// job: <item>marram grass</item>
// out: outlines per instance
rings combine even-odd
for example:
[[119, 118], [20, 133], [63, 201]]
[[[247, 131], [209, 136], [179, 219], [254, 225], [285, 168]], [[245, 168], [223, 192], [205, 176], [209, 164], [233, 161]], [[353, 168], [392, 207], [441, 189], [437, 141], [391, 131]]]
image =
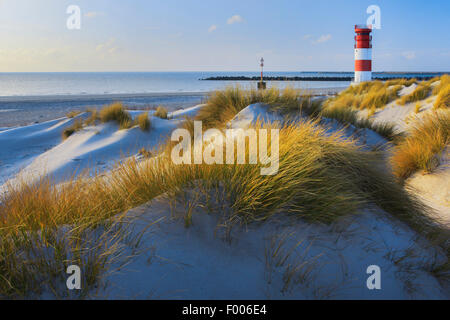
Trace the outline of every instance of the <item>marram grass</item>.
[[420, 83], [414, 91], [407, 95], [402, 96], [398, 101], [399, 105], [405, 105], [405, 104], [424, 100], [429, 96], [432, 91], [432, 89], [429, 85], [425, 83]]
[[397, 176], [403, 179], [407, 178], [417, 171], [422, 170], [425, 172], [431, 172], [440, 164], [440, 160], [444, 152], [448, 152], [450, 145], [450, 112], [447, 108], [446, 110], [439, 110], [425, 116], [421, 119], [417, 119], [408, 133], [395, 147], [390, 161], [394, 172]]
[[402, 86], [397, 84], [393, 85], [379, 81], [374, 81], [370, 82], [364, 82], [358, 85], [351, 86], [342, 92], [337, 96], [328, 100], [325, 104], [325, 107], [334, 108], [347, 108], [376, 110], [385, 106], [385, 105], [398, 98], [398, 93]]
[[[101, 281], [103, 275], [113, 263], [122, 259], [124, 238], [128, 232], [129, 225], [124, 214], [130, 209], [143, 204], [162, 194], [178, 194], [184, 190], [196, 187], [206, 200], [216, 197], [230, 209], [223, 217], [224, 225], [229, 226], [265, 220], [279, 212], [289, 213], [313, 222], [329, 223], [339, 217], [359, 212], [363, 207], [372, 204], [401, 219], [427, 235], [432, 235], [433, 224], [423, 212], [423, 206], [408, 194], [385, 169], [381, 154], [362, 150], [353, 140], [345, 138], [341, 132], [330, 134], [315, 121], [305, 121], [280, 128], [279, 173], [273, 176], [260, 176], [260, 165], [174, 165], [166, 152], [157, 157], [141, 162], [133, 159], [119, 165], [105, 176], [80, 177], [56, 186], [50, 178], [44, 178], [30, 185], [25, 181], [17, 185], [10, 185], [7, 193], [0, 197], [0, 297], [7, 298], [37, 297], [44, 292], [50, 292], [57, 297], [62, 297], [67, 290], [58, 286], [65, 277], [64, 271], [68, 264], [79, 264], [85, 277], [84, 289], [78, 297], [87, 297]], [[185, 217], [186, 225], [193, 224], [190, 210]]]
[[116, 102], [101, 109], [99, 115], [100, 120], [105, 123], [107, 122], [114, 121], [118, 123], [121, 129], [129, 129], [132, 125], [132, 120], [130, 115], [125, 109], [122, 103]]
[[434, 104], [434, 108], [437, 109], [449, 109], [450, 107], [450, 83], [447, 84], [441, 87], [436, 100]]
[[239, 86], [231, 86], [222, 91], [216, 91], [210, 94], [205, 106], [201, 108], [195, 120], [202, 121], [205, 128], [223, 128], [235, 115], [248, 106], [255, 103], [269, 104], [272, 108], [282, 112], [287, 112], [294, 111], [298, 112], [302, 110], [308, 111], [317, 106], [312, 102], [307, 93], [289, 87], [283, 90], [273, 87], [266, 90], [257, 90], [253, 88], [248, 89], [244, 89]]
[[168, 117], [168, 111], [165, 107], [161, 106], [159, 106], [156, 110], [154, 114], [155, 117], [158, 117], [162, 119], [167, 119]]
[[149, 131], [151, 127], [151, 123], [149, 118], [148, 116], [148, 112], [145, 112], [137, 116], [135, 121], [138, 125], [142, 131]]
[[81, 130], [83, 127], [83, 121], [80, 119], [76, 119], [73, 124], [69, 127], [63, 130], [62, 135], [63, 140], [65, 140], [70, 137], [70, 136], [76, 132]]

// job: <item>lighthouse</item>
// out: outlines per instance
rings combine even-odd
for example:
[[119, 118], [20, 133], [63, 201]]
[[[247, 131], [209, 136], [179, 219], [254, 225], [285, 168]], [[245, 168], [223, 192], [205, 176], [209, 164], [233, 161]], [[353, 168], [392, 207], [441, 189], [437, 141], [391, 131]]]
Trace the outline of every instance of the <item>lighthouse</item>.
[[371, 26], [363, 25], [355, 25], [355, 71], [354, 82], [359, 83], [372, 80], [372, 35], [371, 37], [372, 30]]

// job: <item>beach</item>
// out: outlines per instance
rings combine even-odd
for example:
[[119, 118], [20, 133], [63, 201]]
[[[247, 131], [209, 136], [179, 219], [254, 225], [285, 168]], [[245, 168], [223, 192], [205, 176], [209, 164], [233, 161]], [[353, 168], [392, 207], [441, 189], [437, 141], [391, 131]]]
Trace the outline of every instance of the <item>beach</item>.
[[81, 95], [58, 95], [36, 96], [8, 97], [0, 97], [0, 130], [3, 128], [20, 126], [47, 121], [63, 117], [68, 113], [72, 111], [84, 111], [88, 108], [100, 108], [105, 105], [118, 101], [122, 102], [131, 108], [144, 110], [154, 108], [162, 104], [171, 111], [199, 104], [205, 97], [207, 93], [144, 93], [142, 94], [103, 94]]
[[[196, 105], [203, 102], [210, 92], [217, 90], [222, 90], [228, 86], [238, 85], [244, 88], [256, 87], [256, 81], [203, 81], [199, 79], [215, 76], [255, 76], [256, 72], [104, 72], [92, 73], [0, 73], [0, 130], [10, 127], [26, 125], [51, 120], [62, 117], [71, 111], [83, 111], [87, 108], [98, 108], [116, 101], [121, 101], [130, 108], [143, 110], [155, 108], [162, 104], [171, 111]], [[345, 89], [350, 85], [350, 81], [268, 81], [268, 87], [284, 88], [290, 87], [307, 91], [314, 95], [333, 95]], [[267, 76], [281, 75], [287, 77], [347, 77], [353, 73], [347, 72], [266, 72]], [[422, 76], [425, 74], [403, 73], [379, 73], [382, 77], [415, 76]]]

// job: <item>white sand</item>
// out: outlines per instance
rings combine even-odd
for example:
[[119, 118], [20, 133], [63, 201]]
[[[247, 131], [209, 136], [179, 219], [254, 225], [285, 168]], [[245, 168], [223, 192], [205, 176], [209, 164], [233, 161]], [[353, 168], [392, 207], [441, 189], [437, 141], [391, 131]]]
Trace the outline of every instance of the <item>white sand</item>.
[[[409, 103], [402, 105], [397, 104], [396, 99], [382, 108], [378, 109], [371, 118], [376, 123], [386, 123], [386, 122], [395, 124], [397, 132], [405, 132], [413, 122], [416, 117], [421, 117], [433, 110], [433, 105], [437, 97], [434, 96], [418, 102], [421, 106], [419, 114], [414, 113], [417, 102]], [[418, 85], [413, 83], [410, 87], [405, 87], [399, 91], [399, 97], [412, 93]], [[359, 112], [361, 116], [365, 118], [368, 114], [368, 110], [363, 110]]]
[[17, 173], [20, 169], [25, 167], [31, 163], [34, 158], [61, 143], [61, 134], [64, 129], [71, 126], [76, 119], [84, 115], [79, 115], [73, 119], [63, 118], [23, 127], [19, 127], [5, 130], [0, 132], [0, 184]]
[[[245, 228], [236, 226], [228, 237], [222, 228], [218, 227], [222, 213], [210, 215], [198, 206], [194, 208], [192, 226], [185, 228], [182, 216], [186, 203], [179, 203], [173, 211], [173, 204], [168, 199], [161, 197], [146, 205], [132, 210], [130, 215], [139, 217], [134, 227], [137, 233], [152, 224], [143, 240], [143, 247], [151, 249], [145, 254], [141, 254], [124, 269], [106, 279], [107, 288], [96, 296], [100, 298], [175, 299], [408, 299], [412, 298], [443, 299], [447, 297], [436, 279], [427, 270], [433, 262], [442, 263], [445, 257], [416, 234], [403, 225], [388, 218], [377, 209], [378, 213], [366, 213], [345, 218], [329, 226], [310, 224], [297, 219], [279, 214], [273, 220], [260, 224], [252, 224]], [[378, 265], [382, 271], [381, 290], [369, 290], [366, 284], [368, 276], [366, 272], [370, 265]], [[289, 274], [293, 276], [291, 282], [287, 281]], [[278, 245], [280, 253], [275, 255]], [[285, 256], [287, 261], [279, 263]]]
[[447, 148], [442, 158], [440, 166], [431, 173], [424, 174], [423, 172], [417, 172], [406, 181], [407, 185], [415, 189], [415, 193], [420, 196], [422, 200], [436, 210], [443, 222], [450, 227], [450, 152], [449, 154], [450, 148]]

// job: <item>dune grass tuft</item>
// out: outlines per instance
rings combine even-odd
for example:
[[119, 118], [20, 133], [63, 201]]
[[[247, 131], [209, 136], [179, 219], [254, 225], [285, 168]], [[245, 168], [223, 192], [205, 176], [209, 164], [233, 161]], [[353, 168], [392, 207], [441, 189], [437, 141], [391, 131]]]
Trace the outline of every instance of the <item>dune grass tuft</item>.
[[415, 171], [422, 170], [426, 172], [430, 172], [439, 165], [442, 153], [447, 151], [450, 144], [450, 113], [447, 109], [425, 116], [421, 119], [416, 119], [416, 123], [412, 128], [409, 133], [394, 149], [391, 161], [394, 173], [400, 178], [405, 179], [412, 175]]
[[210, 94], [205, 106], [198, 113], [196, 120], [202, 121], [205, 128], [212, 127], [221, 128], [238, 113], [247, 106], [256, 103], [262, 103], [270, 105], [273, 109], [282, 112], [298, 112], [302, 110], [310, 113], [318, 110], [318, 104], [311, 101], [310, 96], [306, 93], [289, 87], [283, 90], [273, 87], [266, 90], [257, 90], [253, 88], [246, 90], [238, 86], [233, 87], [228, 87], [222, 91], [216, 91]]
[[420, 113], [421, 109], [421, 105], [418, 101], [418, 103], [416, 103], [414, 112], [417, 114]]
[[65, 115], [67, 116], [65, 117], [72, 118], [73, 118], [82, 113], [81, 111], [71, 111]]
[[90, 114], [88, 118], [86, 119], [84, 123], [86, 126], [95, 125], [97, 121], [98, 119], [99, 121], [99, 113], [97, 109], [93, 108], [94, 109], [87, 109], [86, 112], [88, 112]]
[[386, 86], [403, 86], [408, 87], [415, 83], [417, 83], [417, 79], [413, 78], [408, 80], [403, 78], [401, 79], [395, 79], [386, 81]]
[[347, 108], [362, 109], [374, 110], [385, 107], [385, 105], [398, 98], [398, 93], [402, 87], [401, 85], [389, 85], [389, 83], [384, 83], [380, 81], [374, 81], [372, 82], [366, 82], [356, 85], [351, 86], [335, 97], [325, 102], [325, 107], [336, 108]]
[[137, 116], [136, 120], [135, 120], [138, 125], [142, 131], [149, 131], [151, 127], [151, 123], [149, 118], [148, 116], [148, 112], [145, 112]]
[[72, 125], [72, 126], [69, 127], [63, 130], [62, 135], [63, 140], [65, 140], [71, 136], [74, 133], [82, 129], [83, 127], [83, 123], [81, 119], [76, 119]]
[[168, 112], [167, 108], [163, 107], [164, 106], [159, 106], [156, 110], [154, 114], [155, 117], [158, 117], [162, 119], [167, 119], [168, 117]]
[[395, 127], [395, 124], [391, 122], [370, 122], [370, 123], [367, 128], [374, 131], [375, 132], [389, 141], [395, 142], [402, 135], [397, 132], [397, 131]]
[[[102, 189], [99, 184], [89, 185], [82, 179], [69, 181], [61, 185], [57, 185], [47, 176], [34, 183], [30, 184], [23, 180], [19, 185], [9, 186], [9, 193], [0, 197], [0, 299], [40, 298], [42, 294], [59, 299], [64, 298], [84, 298], [95, 292], [105, 272], [109, 271], [113, 263], [122, 263], [118, 261], [127, 257], [120, 258], [128, 232], [123, 227], [125, 222], [124, 217], [117, 211], [110, 211], [113, 208], [119, 208], [118, 202], [114, 202], [111, 207], [108, 200], [114, 200], [112, 195], [95, 199], [88, 192], [95, 192], [99, 197]], [[69, 265], [76, 265], [81, 268], [82, 276], [81, 290], [68, 291], [66, 285], [66, 270]], [[113, 218], [110, 213], [117, 213]], [[109, 211], [109, 215], [104, 214]]]
[[449, 85], [450, 85], [450, 75], [446, 74], [444, 75], [443, 75], [438, 79], [435, 80], [440, 82], [439, 83], [439, 84], [434, 87], [433, 90], [433, 95], [438, 95], [443, 88]]
[[383, 107], [390, 102], [397, 98], [397, 91], [393, 89], [389, 89], [385, 87], [377, 88], [370, 90], [363, 98], [359, 107], [361, 109], [378, 109]]
[[130, 115], [124, 108], [122, 103], [116, 102], [101, 109], [99, 116], [100, 120], [105, 123], [107, 122], [114, 121], [118, 123], [121, 129], [126, 129], [132, 127], [132, 120]]
[[396, 139], [398, 135], [395, 129], [395, 125], [391, 123], [387, 122], [376, 122], [368, 118], [364, 118], [360, 117], [357, 110], [343, 106], [335, 105], [327, 106], [326, 104], [321, 111], [320, 115], [327, 118], [333, 119], [339, 122], [344, 125], [350, 124], [357, 128], [365, 129], [369, 129], [377, 133], [388, 140], [392, 141]]
[[397, 102], [401, 105], [405, 105], [405, 104], [424, 100], [429, 96], [432, 91], [431, 87], [425, 83], [420, 83], [414, 91], [407, 95], [402, 96]]
[[447, 84], [441, 88], [440, 89], [439, 93], [437, 96], [437, 98], [434, 104], [434, 108], [437, 109], [449, 109], [450, 107], [450, 83], [448, 84]]
[[144, 158], [148, 159], [154, 156], [153, 152], [150, 151], [145, 148], [141, 148], [139, 151], [139, 154], [143, 156]]

